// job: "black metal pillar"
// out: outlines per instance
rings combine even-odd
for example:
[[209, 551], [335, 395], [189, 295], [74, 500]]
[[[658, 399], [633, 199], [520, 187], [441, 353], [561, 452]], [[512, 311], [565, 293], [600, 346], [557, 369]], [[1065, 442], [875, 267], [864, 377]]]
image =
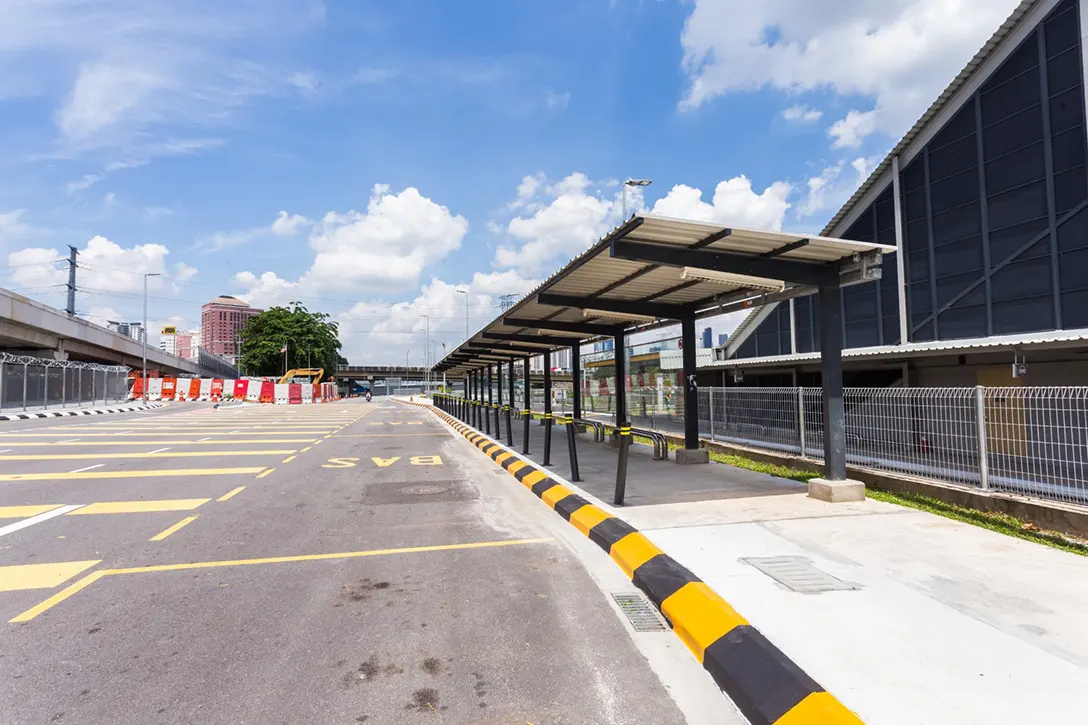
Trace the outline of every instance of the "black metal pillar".
[[483, 410], [485, 431], [487, 435], [491, 435], [491, 408], [493, 404], [492, 370], [492, 366], [488, 365], [486, 371], [486, 396]]
[[473, 427], [479, 429], [479, 408], [480, 410], [479, 401], [480, 386], [479, 383], [479, 371], [475, 370], [472, 374], [473, 378], [473, 392], [472, 409]]
[[502, 437], [501, 430], [501, 417], [503, 406], [502, 364], [498, 363], [495, 367], [496, 379], [496, 401], [494, 414], [495, 418], [495, 437], [498, 441]]
[[505, 411], [506, 418], [507, 440], [507, 445], [513, 447], [512, 417], [512, 413], [515, 397], [514, 363], [511, 359], [508, 363], [508, 404]]
[[523, 402], [524, 406], [522, 413], [523, 417], [523, 439], [522, 454], [529, 454], [529, 449], [531, 414], [531, 379], [530, 360], [527, 356], [523, 361], [524, 381], [523, 388], [524, 398]]
[[684, 380], [685, 384], [684, 395], [684, 448], [690, 450], [699, 449], [698, 404], [698, 392], [696, 380], [697, 356], [695, 321], [694, 315], [681, 319], [682, 359]]
[[842, 294], [840, 286], [821, 286], [819, 290], [822, 388], [824, 439], [825, 477], [829, 481], [846, 481], [846, 458], [845, 415], [843, 397], [842, 362], [843, 328]]
[[579, 342], [571, 346], [571, 368], [573, 388], [572, 403], [572, 411], [571, 416], [575, 419], [582, 419], [582, 401], [580, 348], [581, 344], [579, 340]]
[[618, 506], [623, 505], [625, 493], [628, 454], [630, 443], [630, 424], [627, 419], [626, 396], [626, 370], [625, 337], [623, 329], [617, 329], [614, 335], [614, 348], [615, 385], [616, 393], [615, 400], [616, 422], [615, 432], [618, 445], [617, 471], [614, 496], [614, 504]]
[[550, 457], [551, 449], [552, 415], [551, 394], [552, 396], [551, 381], [551, 354], [549, 350], [544, 350], [543, 356], [544, 398], [544, 455], [542, 463], [546, 466], [551, 465]]

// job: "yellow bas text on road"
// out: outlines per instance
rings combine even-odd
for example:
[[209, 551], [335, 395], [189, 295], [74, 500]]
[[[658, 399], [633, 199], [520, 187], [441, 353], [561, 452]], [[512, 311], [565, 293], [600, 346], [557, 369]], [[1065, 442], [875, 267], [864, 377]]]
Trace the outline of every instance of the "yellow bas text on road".
[[[95, 571], [80, 579], [39, 604], [11, 619], [10, 623], [28, 622], [102, 578], [109, 576], [231, 567], [330, 560], [418, 553], [467, 550], [537, 544], [551, 542], [550, 538], [536, 538], [479, 542], [347, 552], [247, 559], [159, 565]], [[88, 562], [69, 562], [73, 564]]]

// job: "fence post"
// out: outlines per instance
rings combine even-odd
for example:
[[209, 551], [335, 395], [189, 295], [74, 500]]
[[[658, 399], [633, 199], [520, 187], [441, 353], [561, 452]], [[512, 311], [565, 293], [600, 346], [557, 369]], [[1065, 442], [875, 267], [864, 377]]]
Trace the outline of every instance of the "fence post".
[[2, 412], [4, 399], [4, 391], [5, 387], [4, 382], [4, 362], [0, 359], [0, 412]]
[[26, 411], [27, 383], [28, 367], [27, 363], [23, 363], [23, 380], [22, 403], [22, 407], [24, 411]]
[[715, 441], [714, 428], [714, 400], [715, 388], [711, 386], [708, 390], [709, 425], [709, 436], [711, 441]]
[[51, 368], [47, 366], [43, 368], [43, 409], [48, 410], [49, 404], [48, 395], [49, 391], [48, 387], [49, 379], [49, 371]]
[[979, 459], [979, 468], [981, 488], [984, 492], [989, 490], [987, 441], [985, 409], [985, 387], [976, 385], [975, 391], [977, 440]]
[[799, 443], [800, 455], [802, 458], [806, 456], [806, 435], [804, 409], [804, 388], [799, 387], [797, 391], [798, 395], [798, 413]]
[[83, 401], [82, 396], [82, 368], [77, 369], [77, 390], [78, 392], [77, 405], [82, 405]]

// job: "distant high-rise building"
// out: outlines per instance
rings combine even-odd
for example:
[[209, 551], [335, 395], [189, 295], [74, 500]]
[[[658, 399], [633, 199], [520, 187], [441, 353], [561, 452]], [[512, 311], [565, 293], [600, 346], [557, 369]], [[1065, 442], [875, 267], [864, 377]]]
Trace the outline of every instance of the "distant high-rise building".
[[718, 335], [718, 346], [720, 347], [726, 345], [729, 337], [728, 333], [722, 333]]
[[200, 335], [200, 330], [190, 330], [188, 331], [180, 331], [170, 334], [164, 332], [161, 336], [159, 345], [160, 349], [169, 354], [185, 359], [195, 359], [199, 357]]
[[237, 335], [250, 317], [260, 314], [263, 310], [252, 308], [246, 303], [232, 296], [223, 295], [202, 306], [200, 338], [200, 346], [212, 353], [236, 361], [238, 356], [236, 348]]
[[702, 348], [708, 349], [713, 347], [713, 341], [712, 328], [708, 327], [703, 329], [702, 336]]
[[130, 338], [139, 342], [143, 342], [145, 332], [141, 322], [127, 322], [107, 321], [107, 328], [122, 335]]

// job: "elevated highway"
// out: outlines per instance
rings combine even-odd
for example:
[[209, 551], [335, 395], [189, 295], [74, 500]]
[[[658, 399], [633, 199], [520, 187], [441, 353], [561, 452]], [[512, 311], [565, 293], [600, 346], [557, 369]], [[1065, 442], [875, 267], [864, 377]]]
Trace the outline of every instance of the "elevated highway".
[[[142, 363], [143, 345], [132, 339], [4, 289], [0, 289], [0, 351], [40, 357], [124, 365], [139, 369]], [[229, 363], [213, 355], [202, 352], [199, 361], [183, 359], [149, 346], [147, 350], [147, 368], [159, 370], [166, 374], [181, 375], [234, 377], [235, 371]]]

